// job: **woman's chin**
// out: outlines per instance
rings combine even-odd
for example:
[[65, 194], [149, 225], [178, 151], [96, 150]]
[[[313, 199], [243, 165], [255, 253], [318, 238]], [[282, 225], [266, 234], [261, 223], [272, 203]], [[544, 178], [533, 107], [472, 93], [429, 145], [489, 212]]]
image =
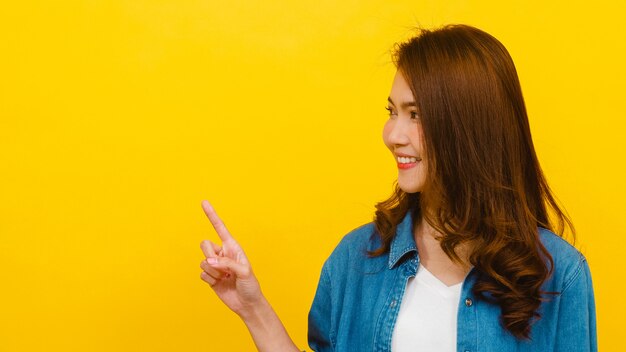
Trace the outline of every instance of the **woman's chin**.
[[398, 182], [398, 185], [400, 189], [406, 193], [418, 193], [420, 192], [422, 188], [421, 185], [417, 184], [410, 184], [412, 183], [407, 184], [400, 182]]

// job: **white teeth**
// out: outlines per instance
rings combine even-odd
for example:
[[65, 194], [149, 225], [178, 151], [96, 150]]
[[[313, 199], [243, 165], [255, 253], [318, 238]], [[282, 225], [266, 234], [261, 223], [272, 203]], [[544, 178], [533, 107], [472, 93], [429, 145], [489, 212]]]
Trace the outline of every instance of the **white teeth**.
[[414, 157], [397, 157], [397, 161], [400, 163], [413, 163], [417, 162], [417, 159]]

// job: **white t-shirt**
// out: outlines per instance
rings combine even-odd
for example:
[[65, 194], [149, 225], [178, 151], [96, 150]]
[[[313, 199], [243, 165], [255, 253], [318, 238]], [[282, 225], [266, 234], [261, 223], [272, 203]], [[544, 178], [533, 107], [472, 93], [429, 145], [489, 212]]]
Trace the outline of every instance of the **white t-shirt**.
[[419, 265], [416, 276], [408, 279], [407, 285], [393, 332], [391, 350], [395, 352], [416, 352], [421, 351], [456, 352], [457, 327], [457, 315], [462, 285], [462, 282], [452, 286], [447, 286], [421, 265]]

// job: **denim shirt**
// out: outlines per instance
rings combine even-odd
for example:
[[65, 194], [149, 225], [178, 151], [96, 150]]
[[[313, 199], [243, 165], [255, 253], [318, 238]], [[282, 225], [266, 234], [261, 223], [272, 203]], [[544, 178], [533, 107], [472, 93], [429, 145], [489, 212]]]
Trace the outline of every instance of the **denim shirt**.
[[[365, 251], [377, 249], [381, 243], [372, 222], [357, 228], [346, 235], [323, 265], [316, 293], [308, 318], [308, 345], [315, 351], [391, 351], [392, 334], [408, 279], [416, 275], [419, 259], [413, 233], [412, 212], [408, 212], [398, 227], [387, 254], [369, 259]], [[531, 340], [517, 339], [501, 325], [499, 306], [474, 296], [472, 288], [476, 278], [476, 271], [472, 268], [463, 282], [457, 317], [457, 352], [548, 351], [597, 351], [596, 325], [594, 296], [589, 268], [585, 257], [564, 240], [547, 229], [539, 228], [540, 239], [554, 259], [554, 271], [542, 287], [545, 292], [561, 292], [556, 295], [546, 295], [547, 300], [538, 308], [542, 318], [531, 325]]]

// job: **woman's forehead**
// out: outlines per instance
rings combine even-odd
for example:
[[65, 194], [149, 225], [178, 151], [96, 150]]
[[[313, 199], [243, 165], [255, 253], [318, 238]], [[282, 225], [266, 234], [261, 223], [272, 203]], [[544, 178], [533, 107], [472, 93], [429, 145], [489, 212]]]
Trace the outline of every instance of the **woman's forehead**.
[[414, 98], [410, 87], [404, 77], [398, 69], [395, 75], [389, 96], [390, 102], [397, 106], [404, 105], [411, 103], [415, 104], [414, 103]]

